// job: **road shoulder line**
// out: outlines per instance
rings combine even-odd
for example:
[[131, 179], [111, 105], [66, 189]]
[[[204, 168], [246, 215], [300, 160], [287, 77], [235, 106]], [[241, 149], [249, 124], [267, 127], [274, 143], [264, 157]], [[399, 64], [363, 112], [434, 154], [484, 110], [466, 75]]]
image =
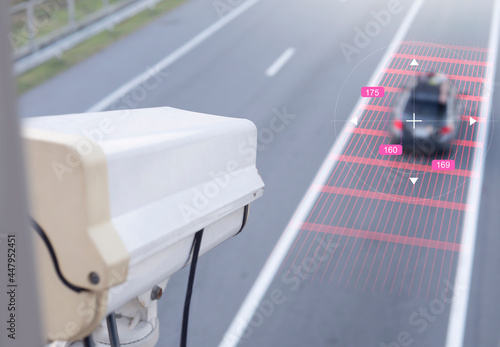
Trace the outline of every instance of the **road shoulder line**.
[[[468, 210], [465, 217], [461, 240], [460, 244], [462, 245], [463, 249], [459, 256], [455, 281], [455, 287], [460, 291], [459, 295], [454, 295], [450, 310], [450, 317], [448, 323], [446, 342], [445, 347], [462, 347], [464, 341], [465, 329], [472, 276], [477, 229], [479, 210], [481, 191], [484, 173], [484, 164], [487, 151], [483, 151], [481, 160], [475, 160], [473, 170], [479, 172], [477, 179], [473, 180], [468, 193], [467, 202], [472, 208]], [[495, 0], [492, 17], [488, 48], [488, 63], [490, 67], [486, 79], [483, 97], [485, 104], [481, 111], [481, 115], [480, 119], [484, 121], [485, 131], [484, 144], [486, 144], [488, 139], [488, 122], [490, 114], [494, 87], [493, 84], [495, 76], [500, 25], [500, 0]]]

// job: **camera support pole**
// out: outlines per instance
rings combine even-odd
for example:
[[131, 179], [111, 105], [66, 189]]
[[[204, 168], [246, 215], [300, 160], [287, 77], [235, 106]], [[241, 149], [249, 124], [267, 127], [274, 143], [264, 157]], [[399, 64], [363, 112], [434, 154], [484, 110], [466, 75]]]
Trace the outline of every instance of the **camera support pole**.
[[19, 123], [17, 116], [16, 95], [12, 67], [12, 52], [8, 36], [10, 30], [9, 1], [0, 1], [0, 181], [0, 336], [0, 346], [42, 346], [42, 340], [39, 301], [39, 295], [35, 269], [33, 238], [36, 234], [30, 230], [24, 162]]

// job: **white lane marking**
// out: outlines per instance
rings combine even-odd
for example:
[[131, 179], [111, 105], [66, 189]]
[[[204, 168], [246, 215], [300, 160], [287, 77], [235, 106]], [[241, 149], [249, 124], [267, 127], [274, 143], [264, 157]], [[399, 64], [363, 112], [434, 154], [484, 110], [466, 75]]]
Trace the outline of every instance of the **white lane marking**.
[[[461, 240], [461, 244], [464, 249], [460, 253], [457, 268], [457, 272], [455, 282], [455, 288], [459, 288], [459, 292], [454, 297], [450, 309], [450, 315], [447, 332], [446, 343], [445, 347], [462, 347], [463, 345], [471, 284], [473, 267], [479, 208], [481, 191], [484, 173], [484, 165], [486, 153], [484, 150], [481, 160], [475, 160], [473, 171], [479, 171], [479, 177], [471, 182], [468, 194], [467, 203], [472, 207], [467, 212], [465, 217]], [[490, 67], [486, 80], [483, 97], [487, 104], [482, 108], [481, 119], [484, 119], [485, 133], [484, 143], [487, 144], [488, 134], [488, 122], [490, 114], [494, 87], [493, 86], [496, 70], [500, 24], [500, 0], [496, 0], [494, 5], [490, 30], [489, 43], [488, 62]]]
[[[338, 155], [342, 152], [352, 134], [350, 130], [355, 126], [350, 122], [345, 122], [344, 126], [339, 137], [330, 150], [302, 200], [261, 271], [254, 284], [250, 290], [219, 345], [219, 347], [235, 347], [241, 339], [250, 321], [282, 264], [300, 229], [300, 221], [305, 220], [320, 193], [317, 189], [312, 188], [317, 185], [324, 185], [336, 163]], [[388, 48], [375, 70], [369, 81], [366, 85], [376, 85], [383, 74], [383, 70], [397, 46], [404, 38], [410, 26], [425, 0], [416, 0], [411, 7]], [[363, 103], [367, 104], [367, 98], [359, 98], [357, 103], [348, 119], [352, 119]]]
[[271, 77], [275, 76], [281, 69], [292, 57], [295, 53], [295, 48], [291, 47], [286, 50], [285, 51], [265, 72], [266, 76]]
[[156, 64], [117, 89], [90, 108], [85, 112], [97, 112], [102, 111], [108, 108], [129, 92], [172, 64], [191, 51], [221, 29], [259, 2], [261, 0], [247, 0], [239, 6], [200, 33], [189, 41]]

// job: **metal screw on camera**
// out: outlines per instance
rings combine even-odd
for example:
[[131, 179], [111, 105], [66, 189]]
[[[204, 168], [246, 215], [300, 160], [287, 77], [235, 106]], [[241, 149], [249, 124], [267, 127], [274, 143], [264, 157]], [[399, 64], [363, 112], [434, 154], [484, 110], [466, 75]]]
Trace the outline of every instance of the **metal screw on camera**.
[[93, 285], [94, 283], [94, 285], [99, 283], [100, 279], [99, 275], [95, 272], [91, 272], [89, 275], [89, 280]]
[[152, 289], [151, 294], [151, 300], [156, 301], [154, 300], [159, 300], [162, 296], [162, 288], [158, 286], [156, 286]]

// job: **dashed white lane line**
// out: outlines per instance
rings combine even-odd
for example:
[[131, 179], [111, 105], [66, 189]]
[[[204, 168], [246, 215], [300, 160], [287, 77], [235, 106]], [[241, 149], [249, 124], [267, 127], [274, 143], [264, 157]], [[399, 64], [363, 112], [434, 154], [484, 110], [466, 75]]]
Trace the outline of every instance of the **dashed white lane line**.
[[[301, 202], [266, 262], [250, 291], [245, 299], [218, 347], [234, 347], [238, 345], [250, 321], [276, 275], [282, 263], [294, 241], [300, 229], [300, 221], [306, 218], [318, 196], [320, 190], [310, 189], [316, 185], [323, 185], [326, 181], [336, 162], [336, 158], [344, 149], [350, 136], [350, 129], [355, 126], [350, 122], [346, 122], [337, 140], [330, 150]], [[367, 85], [376, 85], [383, 72], [384, 68], [400, 42], [405, 38], [410, 26], [423, 4], [425, 0], [415, 0], [412, 5], [388, 48]], [[348, 119], [352, 119], [366, 100], [360, 97]]]
[[265, 72], [266, 76], [271, 77], [275, 76], [291, 58], [292, 58], [296, 51], [293, 47], [291, 47], [286, 50], [283, 53]]
[[85, 112], [97, 112], [105, 110], [115, 103], [121, 98], [138, 86], [145, 82], [190, 52], [221, 29], [251, 8], [261, 0], [247, 0], [239, 6], [200, 33], [159, 62], [131, 80], [117, 89], [90, 108]]
[[[473, 267], [479, 210], [481, 192], [484, 173], [484, 166], [486, 151], [483, 151], [481, 160], [476, 160], [472, 171], [479, 171], [478, 178], [472, 180], [468, 195], [467, 202], [472, 208], [468, 210], [465, 217], [461, 240], [461, 244], [463, 248], [458, 260], [457, 270], [455, 282], [455, 288], [459, 288], [453, 299], [450, 310], [450, 317], [448, 323], [446, 342], [446, 347], [462, 347], [464, 339]], [[488, 121], [490, 117], [496, 67], [498, 50], [500, 25], [500, 0], [495, 0], [489, 37], [488, 62], [489, 68], [482, 97], [487, 101], [481, 111], [480, 119], [484, 120], [485, 132], [484, 144], [487, 144], [488, 132]]]

